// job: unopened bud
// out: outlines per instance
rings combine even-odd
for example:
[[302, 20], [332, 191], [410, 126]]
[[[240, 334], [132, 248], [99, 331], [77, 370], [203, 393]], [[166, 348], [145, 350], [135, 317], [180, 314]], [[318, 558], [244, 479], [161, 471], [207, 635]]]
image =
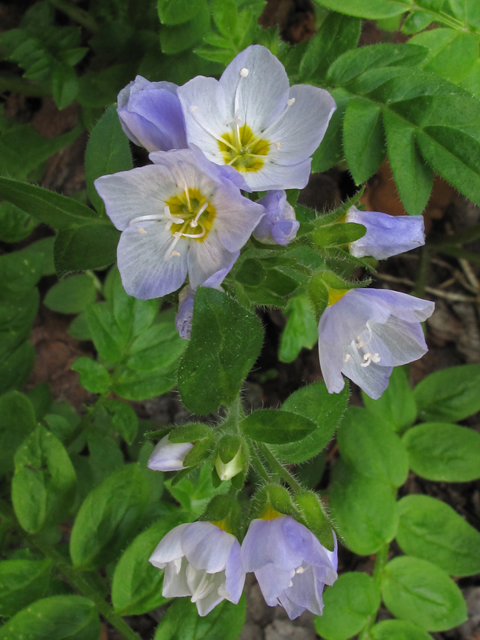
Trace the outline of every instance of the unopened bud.
[[162, 471], [176, 471], [185, 469], [184, 462], [185, 458], [194, 445], [190, 442], [182, 443], [170, 443], [168, 434], [158, 442], [151, 455], [148, 462], [148, 467], [153, 470]]
[[223, 481], [227, 481], [229, 480], [238, 474], [243, 470], [242, 457], [242, 452], [240, 448], [237, 453], [232, 460], [225, 464], [221, 459], [219, 454], [217, 457], [215, 463], [215, 468], [218, 474], [219, 478]]

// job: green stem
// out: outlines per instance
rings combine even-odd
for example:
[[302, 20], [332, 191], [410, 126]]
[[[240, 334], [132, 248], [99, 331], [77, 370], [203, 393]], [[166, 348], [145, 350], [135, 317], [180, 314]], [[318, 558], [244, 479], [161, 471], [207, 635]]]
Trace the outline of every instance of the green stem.
[[98, 26], [93, 16], [87, 12], [72, 4], [71, 4], [65, 0], [49, 0], [52, 5], [76, 22], [92, 33], [98, 32]]
[[227, 416], [225, 420], [222, 424], [222, 429], [227, 429], [231, 428], [234, 433], [239, 434], [239, 424], [244, 417], [244, 413], [242, 408], [240, 396], [238, 396], [234, 402], [229, 406], [227, 408]]
[[259, 476], [268, 484], [271, 480], [266, 470], [265, 469], [261, 460], [253, 443], [250, 448], [251, 458], [251, 463], [253, 467]]
[[424, 295], [426, 285], [427, 285], [429, 271], [430, 259], [430, 253], [428, 247], [424, 246], [421, 254], [416, 281], [416, 285], [414, 291], [414, 295], [421, 297]]
[[[387, 543], [380, 548], [377, 553], [373, 573], [373, 579], [379, 589], [380, 586], [383, 570], [388, 560], [389, 544]], [[369, 633], [376, 620], [377, 612], [368, 617], [366, 624], [359, 636], [358, 640], [369, 640], [370, 636]]]
[[304, 489], [297, 481], [291, 473], [279, 462], [266, 444], [262, 443], [257, 443], [258, 448], [264, 456], [273, 471], [279, 474], [279, 476], [283, 478], [296, 493], [304, 491]]
[[448, 247], [460, 244], [467, 244], [480, 239], [480, 224], [477, 224], [460, 232], [448, 235], [440, 235], [440, 234], [428, 239], [429, 244], [438, 247]]
[[464, 259], [470, 262], [476, 263], [480, 263], [480, 255], [477, 253], [463, 249], [462, 247], [449, 246], [447, 247], [439, 247], [438, 252], [442, 254], [447, 255], [458, 258]]

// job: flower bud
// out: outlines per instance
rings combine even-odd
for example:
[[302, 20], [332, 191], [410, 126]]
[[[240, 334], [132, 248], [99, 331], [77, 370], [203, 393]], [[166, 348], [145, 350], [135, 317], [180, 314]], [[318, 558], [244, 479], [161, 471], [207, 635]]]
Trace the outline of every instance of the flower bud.
[[243, 468], [242, 459], [242, 453], [241, 449], [239, 449], [233, 459], [226, 463], [222, 461], [220, 456], [218, 455], [215, 462], [215, 468], [221, 481], [225, 481], [229, 480], [241, 472]]
[[278, 244], [284, 246], [294, 239], [300, 225], [295, 216], [295, 212], [292, 206], [286, 201], [286, 191], [269, 191], [266, 196], [258, 201], [264, 208], [265, 214], [255, 229], [253, 233], [254, 238], [263, 243], [268, 244]]
[[174, 471], [183, 470], [185, 467], [183, 463], [188, 452], [193, 448], [194, 444], [190, 442], [182, 443], [170, 443], [168, 434], [158, 442], [151, 455], [148, 462], [148, 468], [159, 471]]

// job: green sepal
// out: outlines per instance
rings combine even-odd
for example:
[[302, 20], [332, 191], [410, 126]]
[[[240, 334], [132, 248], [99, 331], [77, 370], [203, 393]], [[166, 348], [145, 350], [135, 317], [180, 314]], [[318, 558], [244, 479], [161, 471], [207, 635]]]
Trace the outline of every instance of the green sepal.
[[335, 544], [332, 526], [326, 514], [323, 506], [317, 494], [307, 491], [306, 492], [297, 494], [294, 498], [294, 502], [300, 513], [301, 517], [301, 521], [319, 540], [324, 547], [333, 552]]
[[189, 423], [175, 428], [169, 432], [169, 443], [181, 443], [194, 442], [212, 437], [212, 429], [204, 423]]
[[272, 509], [282, 515], [288, 515], [296, 519], [300, 519], [300, 514], [293, 504], [290, 492], [283, 486], [276, 484], [265, 484], [262, 488], [255, 496], [255, 503], [253, 507], [252, 512], [254, 518], [262, 518]]
[[226, 495], [217, 495], [208, 504], [204, 512], [198, 519], [202, 521], [208, 521], [221, 526], [225, 531], [234, 533], [240, 531], [241, 519], [241, 510], [240, 505], [236, 499], [230, 493]]
[[214, 437], [212, 433], [210, 437], [199, 440], [190, 451], [189, 451], [184, 460], [183, 463], [185, 467], [192, 467], [197, 465], [206, 460], [211, 454]]
[[314, 309], [317, 320], [318, 320], [328, 306], [328, 289], [324, 281], [322, 272], [319, 272], [312, 277], [308, 286], [308, 293]]
[[328, 225], [322, 225], [315, 229], [312, 234], [312, 241], [314, 245], [324, 248], [340, 246], [344, 246], [362, 237], [366, 234], [366, 226], [357, 223], [345, 222], [341, 222]]
[[171, 425], [163, 428], [151, 431], [146, 431], [144, 434], [144, 440], [151, 440], [157, 442], [167, 435], [172, 431], [173, 427]]
[[226, 464], [232, 461], [239, 451], [242, 446], [242, 438], [239, 436], [231, 434], [225, 434], [220, 440], [217, 446], [217, 452], [222, 462]]

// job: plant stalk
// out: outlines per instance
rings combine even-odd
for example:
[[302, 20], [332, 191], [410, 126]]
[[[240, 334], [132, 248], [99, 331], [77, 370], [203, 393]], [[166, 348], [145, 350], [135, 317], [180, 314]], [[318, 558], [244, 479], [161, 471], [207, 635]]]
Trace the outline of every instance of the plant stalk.
[[291, 473], [278, 461], [274, 455], [270, 450], [266, 444], [262, 443], [257, 443], [257, 445], [262, 454], [263, 455], [274, 472], [276, 473], [288, 483], [292, 490], [298, 493], [304, 490]]

